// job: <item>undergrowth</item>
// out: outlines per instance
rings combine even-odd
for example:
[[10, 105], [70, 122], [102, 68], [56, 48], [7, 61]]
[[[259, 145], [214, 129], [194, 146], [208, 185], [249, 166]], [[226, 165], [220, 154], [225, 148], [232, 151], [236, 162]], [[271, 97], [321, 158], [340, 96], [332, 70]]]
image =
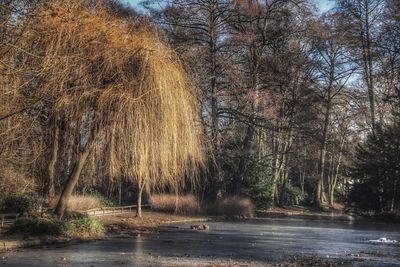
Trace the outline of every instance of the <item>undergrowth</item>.
[[46, 236], [69, 237], [86, 239], [87, 238], [100, 238], [104, 236], [105, 229], [103, 223], [99, 220], [95, 218], [91, 218], [82, 214], [74, 212], [69, 212], [62, 220], [55, 216], [47, 214], [42, 216], [34, 215], [25, 216], [18, 218], [8, 231], [9, 234], [13, 235], [36, 236]]

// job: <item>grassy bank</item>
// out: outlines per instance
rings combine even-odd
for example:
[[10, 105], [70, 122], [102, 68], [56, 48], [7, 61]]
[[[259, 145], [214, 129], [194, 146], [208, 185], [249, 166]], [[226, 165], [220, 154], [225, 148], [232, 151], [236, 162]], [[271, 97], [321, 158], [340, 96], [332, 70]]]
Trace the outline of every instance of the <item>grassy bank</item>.
[[75, 212], [71, 212], [61, 219], [52, 214], [32, 215], [26, 215], [19, 217], [6, 233], [7, 236], [39, 237], [46, 236], [75, 238], [84, 239], [103, 238], [105, 231], [103, 222], [95, 218], [91, 218], [85, 215]]

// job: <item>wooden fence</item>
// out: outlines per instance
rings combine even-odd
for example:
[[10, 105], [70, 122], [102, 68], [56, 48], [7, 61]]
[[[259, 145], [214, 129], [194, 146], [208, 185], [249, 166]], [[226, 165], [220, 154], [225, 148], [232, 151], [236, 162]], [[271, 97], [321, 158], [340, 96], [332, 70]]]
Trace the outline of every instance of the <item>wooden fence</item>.
[[[92, 217], [98, 217], [112, 215], [122, 214], [126, 213], [135, 212], [137, 207], [137, 205], [128, 205], [130, 206], [110, 207], [105, 207], [92, 209], [84, 211], [78, 211]], [[142, 208], [146, 208], [150, 206], [148, 205], [142, 205]]]
[[19, 214], [17, 213], [9, 213], [7, 214], [0, 214], [0, 227], [3, 227], [7, 225], [11, 224], [18, 218]]
[[[96, 217], [106, 216], [111, 215], [115, 215], [128, 213], [136, 211], [137, 205], [128, 205], [130, 206], [110, 207], [105, 207], [92, 209], [84, 211], [78, 211], [89, 216]], [[19, 214], [17, 213], [10, 213], [6, 214], [0, 214], [0, 228], [2, 228], [6, 226], [6, 225], [10, 225], [18, 218]], [[150, 206], [148, 205], [142, 205], [142, 208], [146, 208]]]

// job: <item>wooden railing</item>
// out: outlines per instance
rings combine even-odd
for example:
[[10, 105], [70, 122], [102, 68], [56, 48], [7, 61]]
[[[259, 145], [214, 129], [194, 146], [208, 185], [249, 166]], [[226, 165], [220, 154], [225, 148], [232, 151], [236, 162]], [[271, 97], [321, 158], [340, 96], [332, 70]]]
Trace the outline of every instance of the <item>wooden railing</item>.
[[0, 227], [3, 227], [7, 224], [5, 223], [10, 223], [15, 221], [18, 218], [19, 214], [17, 213], [9, 213], [7, 214], [0, 214]]
[[[78, 211], [89, 216], [97, 217], [104, 216], [120, 214], [122, 214], [136, 211], [137, 205], [128, 205], [130, 206], [110, 207], [106, 207], [91, 209], [83, 211]], [[4, 227], [7, 224], [13, 223], [18, 217], [20, 215], [17, 213], [9, 213], [7, 214], [0, 214], [0, 227]], [[142, 208], [146, 208], [150, 206], [148, 205], [142, 205]], [[48, 211], [52, 209], [50, 209], [45, 210]]]
[[[85, 214], [89, 216], [97, 217], [104, 216], [120, 214], [122, 214], [136, 211], [137, 205], [128, 205], [130, 206], [110, 207], [106, 207], [91, 209], [83, 211], [78, 211]], [[146, 208], [150, 206], [148, 205], [142, 205], [142, 208]]]

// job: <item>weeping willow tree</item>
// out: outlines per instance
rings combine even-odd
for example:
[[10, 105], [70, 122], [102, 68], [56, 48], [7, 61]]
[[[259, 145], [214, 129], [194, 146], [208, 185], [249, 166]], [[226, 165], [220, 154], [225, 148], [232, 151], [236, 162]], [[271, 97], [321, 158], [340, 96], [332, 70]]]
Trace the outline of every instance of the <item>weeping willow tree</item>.
[[[72, 141], [67, 143], [74, 154], [74, 164], [67, 178], [55, 211], [58, 215], [62, 216], [70, 197], [89, 158], [92, 157], [96, 163], [91, 171], [96, 175], [114, 178], [123, 177], [135, 183], [138, 190], [138, 216], [141, 216], [141, 197], [143, 190], [160, 187], [179, 189], [182, 185], [183, 177], [195, 177], [195, 172], [202, 164], [201, 132], [197, 124], [198, 107], [192, 86], [184, 69], [176, 54], [163, 42], [156, 30], [142, 23], [136, 23], [117, 17], [100, 1], [52, 1], [38, 9], [34, 19], [21, 40], [32, 53], [23, 53], [25, 59], [21, 61], [19, 67], [40, 66], [39, 70], [21, 79], [34, 84], [34, 93], [37, 98], [48, 100], [52, 115], [62, 121], [65, 129], [56, 133], [67, 136]], [[60, 157], [55, 143], [53, 150], [51, 164]]]
[[[43, 139], [39, 130], [40, 126], [40, 121], [36, 120], [31, 120], [31, 116], [38, 116], [38, 112], [32, 110], [28, 116], [27, 112], [28, 108], [35, 100], [30, 97], [31, 90], [27, 87], [22, 76], [38, 71], [32, 67], [26, 69], [24, 63], [18, 64], [27, 58], [22, 55], [21, 51], [25, 51], [19, 41], [21, 36], [24, 34], [25, 27], [29, 22], [30, 15], [34, 11], [35, 1], [15, 0], [11, 1], [0, 1], [0, 193], [0, 201], [5, 197], [13, 195], [17, 195], [33, 191], [37, 189], [33, 178], [35, 166], [38, 162], [44, 148]], [[21, 55], [21, 57], [16, 57], [16, 55]]]

